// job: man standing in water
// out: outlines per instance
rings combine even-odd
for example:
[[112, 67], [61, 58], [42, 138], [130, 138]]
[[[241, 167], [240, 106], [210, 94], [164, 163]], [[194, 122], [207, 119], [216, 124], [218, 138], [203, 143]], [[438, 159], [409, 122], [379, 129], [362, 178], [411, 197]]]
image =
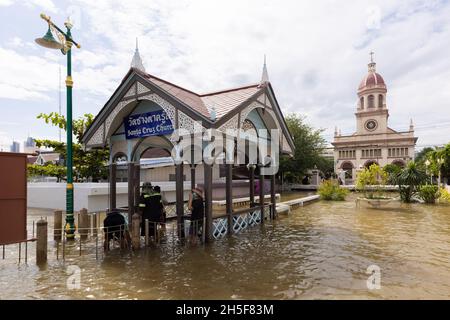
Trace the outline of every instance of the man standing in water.
[[200, 229], [203, 231], [204, 209], [203, 190], [197, 188], [193, 188], [191, 194], [190, 192], [188, 209], [191, 210], [191, 221], [189, 233], [190, 234], [191, 242], [194, 243], [197, 241], [197, 238], [200, 234]]
[[153, 193], [150, 197], [150, 219], [153, 226], [153, 230], [152, 228], [153, 233], [150, 233], [151, 236], [157, 236], [156, 232], [158, 231], [157, 228], [158, 224], [160, 224], [164, 227], [162, 228], [165, 229], [165, 213], [162, 199], [161, 190], [159, 186], [155, 186], [153, 189]]
[[[153, 196], [154, 196], [158, 199], [155, 199], [157, 203], [159, 200], [160, 205], [155, 209], [158, 211], [160, 211], [160, 217], [159, 221], [161, 225], [161, 229], [164, 230], [166, 229], [166, 212], [164, 206], [168, 203], [163, 198], [163, 194], [161, 193], [161, 189], [159, 186], [155, 186], [154, 188], [154, 192]], [[155, 205], [157, 204], [156, 202]]]
[[[142, 187], [142, 192], [140, 196], [139, 207], [140, 212], [141, 216], [141, 236], [145, 236], [145, 223], [146, 219], [150, 220], [151, 213], [150, 202], [150, 198], [153, 193], [153, 188], [151, 183], [149, 182], [145, 182]], [[149, 234], [152, 235], [151, 231]], [[151, 229], [151, 225], [150, 223], [150, 227]]]

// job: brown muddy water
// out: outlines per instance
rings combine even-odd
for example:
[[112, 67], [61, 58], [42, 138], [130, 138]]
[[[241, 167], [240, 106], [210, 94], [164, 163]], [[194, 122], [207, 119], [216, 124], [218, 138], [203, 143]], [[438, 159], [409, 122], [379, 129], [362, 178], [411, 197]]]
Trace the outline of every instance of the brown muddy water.
[[[56, 252], [51, 236], [51, 212], [29, 210], [29, 229], [31, 233], [31, 221], [36, 220], [42, 215], [49, 215], [49, 261], [47, 267], [41, 269], [35, 265], [34, 244], [28, 245], [29, 257], [28, 263], [18, 263], [18, 246], [6, 246], [6, 260], [0, 260], [0, 299], [314, 299], [425, 299], [429, 298], [450, 299], [450, 207], [441, 205], [405, 204], [392, 204], [382, 209], [356, 208], [353, 193], [346, 202], [331, 202], [319, 201], [298, 209], [290, 215], [218, 241], [206, 246], [182, 246], [170, 242], [142, 250], [134, 254], [116, 249], [97, 260], [92, 248], [79, 257], [76, 245], [67, 249], [66, 261], [56, 260]], [[367, 268], [373, 264], [380, 268], [380, 289], [369, 290], [367, 286]], [[66, 284], [73, 264], [81, 269], [79, 289], [69, 289]]]

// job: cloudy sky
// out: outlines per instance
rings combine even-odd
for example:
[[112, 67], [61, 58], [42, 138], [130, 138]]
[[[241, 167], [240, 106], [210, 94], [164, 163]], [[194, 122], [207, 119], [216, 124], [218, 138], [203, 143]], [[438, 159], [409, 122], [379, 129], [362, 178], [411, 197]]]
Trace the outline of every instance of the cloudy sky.
[[[343, 134], [351, 134], [355, 128], [356, 88], [366, 73], [370, 50], [374, 50], [377, 69], [388, 85], [387, 103], [390, 110], [390, 127], [399, 130], [407, 130], [410, 118], [414, 120], [419, 147], [444, 143], [450, 140], [450, 1], [391, 1], [348, 1], [328, 0], [306, 1], [238, 0], [218, 1], [206, 0], [184, 1], [153, 0], [131, 1], [78, 0], [68, 1], [36, 0], [0, 0], [0, 148], [6, 149], [13, 139], [22, 141], [28, 136], [58, 139], [58, 131], [35, 118], [38, 113], [58, 110], [59, 67], [65, 75], [65, 58], [59, 51], [40, 48], [33, 41], [47, 31], [46, 23], [38, 17], [42, 11], [50, 15], [55, 23], [61, 26], [69, 14], [75, 24], [73, 35], [83, 48], [73, 50], [74, 117], [89, 113], [97, 114], [128, 70], [137, 37], [144, 64], [148, 72], [200, 93], [254, 83], [260, 78], [264, 53], [266, 54], [270, 79], [284, 114], [296, 112], [306, 116], [307, 121], [315, 127], [326, 129], [324, 137], [331, 141], [335, 125], [339, 127]], [[65, 92], [63, 87], [62, 102], [65, 110]]]

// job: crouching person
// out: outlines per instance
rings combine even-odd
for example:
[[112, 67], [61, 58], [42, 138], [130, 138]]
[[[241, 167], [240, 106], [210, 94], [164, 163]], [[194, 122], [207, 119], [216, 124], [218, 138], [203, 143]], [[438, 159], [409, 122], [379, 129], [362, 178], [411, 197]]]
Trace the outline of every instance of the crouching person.
[[105, 238], [104, 245], [104, 250], [109, 252], [110, 246], [110, 241], [119, 241], [121, 249], [128, 248], [131, 243], [131, 238], [129, 233], [127, 221], [126, 221], [124, 216], [118, 211], [110, 211], [107, 215], [103, 223], [104, 225]]

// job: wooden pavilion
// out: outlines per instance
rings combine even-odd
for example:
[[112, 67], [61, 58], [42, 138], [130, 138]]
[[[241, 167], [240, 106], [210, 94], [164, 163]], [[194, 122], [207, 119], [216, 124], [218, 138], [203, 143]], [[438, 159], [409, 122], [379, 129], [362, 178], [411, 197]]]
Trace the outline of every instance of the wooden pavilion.
[[[92, 124], [81, 139], [86, 149], [109, 147], [110, 153], [109, 169], [110, 193], [109, 209], [116, 209], [116, 180], [117, 160], [126, 161], [128, 176], [128, 212], [129, 222], [136, 211], [139, 198], [141, 181], [139, 164], [142, 155], [152, 148], [165, 150], [172, 155], [176, 142], [169, 127], [183, 132], [192, 138], [199, 132], [209, 129], [214, 129], [225, 136], [228, 128], [245, 131], [256, 129], [255, 135], [259, 129], [275, 129], [279, 131], [279, 153], [293, 154], [294, 145], [268, 77], [265, 62], [261, 83], [204, 94], [198, 94], [147, 73], [143, 66], [137, 49], [130, 69], [118, 87], [95, 118]], [[183, 226], [185, 211], [184, 205], [187, 200], [184, 193], [184, 181], [190, 181], [192, 189], [199, 183], [203, 184], [205, 200], [206, 239], [211, 240], [240, 230], [248, 226], [264, 222], [265, 216], [275, 217], [275, 175], [265, 176], [259, 173], [259, 200], [255, 203], [255, 176], [259, 166], [264, 166], [262, 158], [259, 154], [257, 163], [248, 166], [249, 186], [248, 195], [250, 199], [248, 208], [233, 209], [233, 164], [218, 165], [199, 161], [194, 163], [176, 162], [174, 178], [176, 187], [176, 213], [178, 226]], [[214, 182], [219, 176], [219, 171], [225, 171], [226, 207], [226, 214], [213, 216], [212, 198]], [[155, 132], [142, 125], [135, 130], [129, 127], [139, 122], [143, 115], [163, 120]], [[270, 202], [264, 202], [265, 179], [270, 179]], [[238, 134], [233, 140], [241, 139]]]

